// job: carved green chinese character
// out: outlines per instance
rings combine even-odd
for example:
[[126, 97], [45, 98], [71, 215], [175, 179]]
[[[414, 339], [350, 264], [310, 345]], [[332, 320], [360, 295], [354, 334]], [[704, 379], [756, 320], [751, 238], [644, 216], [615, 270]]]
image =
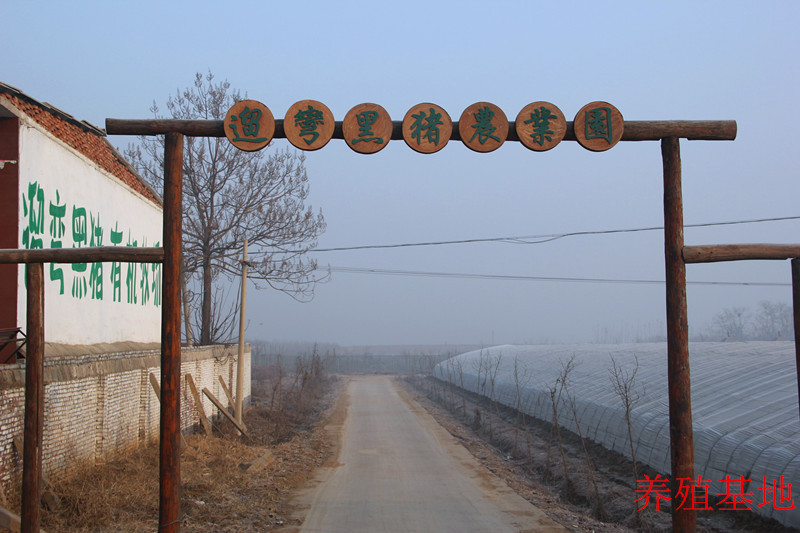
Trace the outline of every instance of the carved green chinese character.
[[523, 122], [533, 125], [533, 130], [530, 136], [540, 146], [544, 145], [545, 140], [552, 141], [553, 130], [551, 130], [550, 121], [559, 119], [551, 110], [543, 106], [538, 109], [530, 113], [530, 119]]
[[[258, 137], [262, 113], [260, 109], [251, 109], [246, 105], [243, 111], [237, 115], [231, 115], [230, 119], [232, 123], [228, 126], [232, 129], [234, 136], [233, 141], [238, 142], [260, 143], [266, 141], [267, 137]], [[241, 126], [242, 132], [240, 135], [236, 122]]]
[[474, 113], [475, 122], [471, 127], [476, 129], [469, 141], [472, 142], [477, 137], [480, 144], [485, 144], [489, 138], [493, 139], [498, 142], [500, 142], [500, 138], [496, 136], [492, 135], [497, 129], [492, 123], [495, 113], [487, 106]]
[[379, 116], [379, 112], [372, 110], [366, 110], [357, 114], [356, 117], [359, 128], [358, 138], [352, 139], [351, 144], [355, 145], [359, 142], [373, 142], [377, 144], [381, 144], [384, 142], [382, 138], [376, 136], [372, 130], [372, 126], [377, 120]]
[[612, 132], [611, 109], [607, 107], [598, 107], [586, 111], [585, 137], [587, 140], [594, 139], [605, 139], [609, 144], [612, 143]]
[[418, 145], [424, 140], [438, 146], [440, 133], [438, 126], [442, 125], [443, 121], [441, 120], [442, 114], [436, 112], [432, 106], [429, 108], [430, 114], [428, 115], [423, 111], [410, 116], [415, 119], [411, 126], [411, 136], [416, 140]]
[[299, 135], [304, 137], [307, 136], [311, 136], [311, 139], [303, 139], [310, 146], [319, 136], [319, 134], [316, 130], [318, 125], [324, 125], [324, 120], [323, 111], [315, 109], [309, 104], [307, 110], [301, 110], [294, 116], [295, 122], [295, 126], [299, 126], [301, 129]]

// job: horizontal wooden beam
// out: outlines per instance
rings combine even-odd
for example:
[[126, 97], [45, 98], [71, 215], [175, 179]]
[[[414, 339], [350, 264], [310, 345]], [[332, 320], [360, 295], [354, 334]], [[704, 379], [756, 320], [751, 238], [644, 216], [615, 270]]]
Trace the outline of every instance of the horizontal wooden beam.
[[164, 256], [164, 248], [158, 247], [102, 246], [104, 247], [65, 248], [45, 249], [0, 249], [0, 264], [29, 263], [79, 263], [102, 262], [151, 263], [162, 263]]
[[786, 260], [800, 257], [800, 244], [728, 244], [726, 245], [714, 245], [684, 246], [683, 251], [683, 258], [685, 263], [701, 263], [752, 260]]
[[[669, 137], [684, 138], [691, 140], [735, 140], [737, 133], [737, 123], [733, 120], [679, 121], [625, 121], [622, 141], [654, 141]], [[170, 132], [197, 137], [225, 137], [223, 120], [194, 120], [148, 119], [134, 120], [106, 118], [106, 130], [109, 135], [160, 135]], [[393, 121], [392, 140], [402, 140], [402, 121]], [[276, 119], [274, 138], [286, 138], [282, 119]], [[519, 141], [515, 127], [515, 122], [509, 121], [508, 141]], [[569, 120], [564, 140], [576, 141], [573, 124]], [[336, 121], [333, 135], [333, 139], [343, 139], [342, 122]], [[457, 121], [454, 121], [450, 140], [461, 140]]]

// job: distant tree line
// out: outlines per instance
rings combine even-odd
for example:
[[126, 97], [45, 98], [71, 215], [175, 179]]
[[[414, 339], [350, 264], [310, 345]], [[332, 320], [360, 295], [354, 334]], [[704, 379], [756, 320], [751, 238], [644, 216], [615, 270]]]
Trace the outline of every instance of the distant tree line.
[[722, 310], [714, 316], [710, 325], [701, 333], [697, 336], [696, 340], [706, 341], [787, 340], [792, 340], [794, 336], [793, 310], [791, 305], [781, 302], [761, 301], [756, 309], [741, 307], [730, 307]]

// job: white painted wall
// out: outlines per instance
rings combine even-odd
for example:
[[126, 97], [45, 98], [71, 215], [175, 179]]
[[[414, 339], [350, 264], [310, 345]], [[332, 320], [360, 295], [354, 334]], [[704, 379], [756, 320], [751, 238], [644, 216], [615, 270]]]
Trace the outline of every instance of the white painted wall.
[[[139, 246], [159, 246], [162, 238], [162, 213], [160, 208], [85, 157], [29, 121], [22, 119], [20, 123], [20, 149], [19, 248], [54, 248], [60, 241], [63, 248], [114, 244], [111, 237], [122, 238], [119, 247], [135, 243]], [[160, 338], [161, 308], [160, 296], [161, 266], [150, 264], [88, 263], [83, 271], [70, 264], [45, 265], [45, 337], [47, 342], [82, 344], [121, 342], [158, 342]], [[18, 320], [24, 329], [26, 302], [24, 268], [20, 268], [18, 276]], [[116, 291], [111, 273], [119, 267], [119, 283]], [[64, 215], [59, 218], [58, 207]]]

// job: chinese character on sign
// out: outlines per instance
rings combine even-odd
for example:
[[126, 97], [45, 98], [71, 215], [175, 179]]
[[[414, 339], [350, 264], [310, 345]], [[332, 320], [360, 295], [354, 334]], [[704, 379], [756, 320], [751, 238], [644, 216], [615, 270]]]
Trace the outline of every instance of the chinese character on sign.
[[498, 142], [501, 141], [499, 137], [492, 135], [497, 129], [492, 123], [495, 114], [488, 105], [474, 113], [475, 123], [470, 127], [475, 128], [475, 131], [468, 142], [472, 142], [477, 135], [480, 144], [485, 144], [489, 138], [493, 139]]
[[225, 134], [231, 143], [239, 149], [247, 151], [255, 151], [264, 148], [270, 141], [275, 130], [275, 122], [271, 112], [268, 108], [259, 102], [252, 100], [242, 100], [233, 105], [226, 114], [224, 125]]
[[486, 153], [498, 149], [508, 137], [509, 123], [505, 113], [497, 106], [488, 102], [477, 102], [467, 107], [462, 113], [458, 122], [459, 135], [465, 146], [471, 150], [481, 153]]
[[551, 110], [541, 105], [540, 108], [531, 112], [529, 120], [524, 121], [524, 124], [531, 124], [533, 129], [530, 135], [532, 141], [540, 146], [544, 145], [545, 141], [552, 141], [552, 136], [554, 132], [551, 128], [550, 122], [558, 119], [558, 116], [552, 113]]
[[290, 106], [286, 113], [283, 124], [285, 137], [293, 146], [302, 150], [317, 150], [325, 146], [332, 139], [335, 126], [335, 122], [332, 113], [324, 103], [314, 100], [301, 100]]
[[608, 102], [596, 101], [583, 106], [576, 115], [574, 121], [574, 131], [576, 139], [582, 147], [592, 151], [606, 151], [613, 147], [621, 140], [624, 130], [624, 119], [618, 109]]
[[[453, 126], [450, 117], [444, 109], [431, 103], [421, 103], [414, 106], [406, 112], [402, 122], [402, 131], [403, 139], [409, 147], [418, 152], [429, 154], [440, 150], [446, 146], [451, 137]], [[468, 136], [461, 132], [462, 140]], [[464, 122], [464, 128], [472, 131]], [[498, 146], [493, 140], [493, 146]], [[467, 141], [466, 146], [472, 146]], [[468, 120], [473, 119], [470, 114]], [[479, 142], [474, 146], [480, 146]]]
[[560, 109], [552, 103], [544, 101], [536, 101], [525, 106], [518, 114], [515, 121], [515, 126], [519, 140], [528, 149], [539, 152], [550, 150], [559, 144], [563, 139], [566, 133], [567, 125], [566, 118]]
[[358, 138], [352, 139], [351, 143], [354, 145], [359, 142], [373, 142], [381, 145], [384, 141], [383, 138], [376, 136], [372, 129], [373, 124], [379, 119], [379, 113], [374, 110], [367, 110], [356, 114], [356, 117], [359, 129]]
[[411, 115], [414, 121], [411, 125], [411, 137], [415, 138], [418, 146], [421, 144], [423, 139], [427, 142], [438, 145], [440, 137], [439, 126], [443, 124], [441, 113], [437, 113], [433, 107], [429, 107], [430, 114], [428, 115], [423, 111]]
[[[258, 137], [262, 112], [258, 109], [252, 109], [245, 107], [243, 111], [237, 115], [231, 115], [228, 119], [232, 122], [229, 127], [231, 128], [234, 134], [234, 141], [248, 142], [253, 143], [259, 143], [268, 140], [264, 137]], [[237, 121], [241, 127], [242, 132], [240, 137]]]
[[[347, 146], [355, 152], [363, 154], [372, 154], [378, 152], [388, 145], [391, 139], [393, 130], [393, 124], [389, 115], [380, 105], [371, 103], [361, 103], [350, 109], [346, 114], [341, 124], [343, 137], [346, 141]], [[320, 127], [320, 140], [332, 137], [333, 129], [328, 125]], [[325, 116], [331, 116], [329, 111], [325, 111]], [[324, 106], [320, 103], [320, 109]]]
[[299, 135], [302, 137], [311, 136], [311, 139], [304, 139], [307, 144], [310, 145], [319, 137], [319, 133], [317, 131], [317, 126], [324, 124], [323, 110], [314, 109], [310, 104], [307, 109], [298, 111], [294, 117], [295, 121], [295, 126], [300, 126], [300, 131]]
[[585, 136], [586, 140], [597, 139], [605, 139], [608, 143], [612, 143], [612, 134], [611, 109], [607, 107], [598, 107], [586, 111]]

